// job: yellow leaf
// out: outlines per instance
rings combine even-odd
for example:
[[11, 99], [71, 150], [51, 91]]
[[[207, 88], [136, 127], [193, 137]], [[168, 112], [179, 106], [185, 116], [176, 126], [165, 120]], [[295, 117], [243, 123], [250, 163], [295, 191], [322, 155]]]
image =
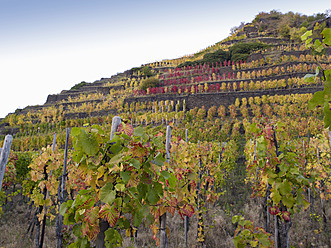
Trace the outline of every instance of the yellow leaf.
[[160, 207], [159, 212], [160, 210], [160, 216], [161, 216], [165, 213], [167, 212], [167, 208], [163, 206], [164, 207]]
[[128, 237], [131, 237], [132, 229], [130, 228], [128, 229], [126, 229], [126, 233], [124, 234]]
[[310, 203], [306, 200], [304, 198], [303, 203], [303, 209], [306, 210], [310, 205]]

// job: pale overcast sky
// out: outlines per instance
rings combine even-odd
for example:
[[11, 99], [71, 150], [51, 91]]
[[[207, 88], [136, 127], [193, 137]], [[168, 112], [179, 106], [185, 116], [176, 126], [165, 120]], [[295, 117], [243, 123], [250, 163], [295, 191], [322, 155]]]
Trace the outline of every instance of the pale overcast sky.
[[9, 113], [26, 106], [44, 104], [49, 94], [56, 94], [82, 81], [93, 82], [101, 78], [105, 78], [142, 64], [159, 60], [175, 58], [196, 52], [227, 37], [232, 27], [237, 26], [242, 22], [251, 22], [258, 13], [262, 11], [268, 12], [275, 9], [284, 13], [291, 11], [309, 15], [316, 13], [322, 13], [331, 8], [329, 0], [310, 1], [302, 0], [287, 1], [281, 0], [274, 1], [212, 0], [192, 0], [188, 1], [174, 0], [163, 1], [151, 0], [116, 0], [0, 0], [0, 81], [1, 85], [0, 106], [0, 118], [4, 117]]

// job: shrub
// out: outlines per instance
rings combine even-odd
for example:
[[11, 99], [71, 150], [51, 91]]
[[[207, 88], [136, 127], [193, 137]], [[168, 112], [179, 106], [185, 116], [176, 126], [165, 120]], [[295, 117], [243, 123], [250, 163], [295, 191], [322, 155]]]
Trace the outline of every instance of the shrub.
[[221, 48], [213, 53], [208, 53], [203, 56], [203, 62], [211, 62], [209, 63], [216, 62], [223, 62], [229, 60], [230, 60], [230, 53], [227, 51], [223, 51]]
[[154, 77], [149, 77], [151, 78], [148, 78], [142, 81], [141, 86], [140, 84], [140, 89], [145, 91], [149, 88], [158, 87], [159, 85], [159, 81], [158, 79]]
[[147, 66], [146, 66], [142, 68], [141, 71], [143, 76], [148, 77], [154, 76], [153, 75], [152, 71], [151, 73], [151, 68]]
[[85, 81], [81, 81], [83, 82], [77, 84], [73, 86], [70, 90], [77, 90], [82, 87], [86, 85], [87, 83]]

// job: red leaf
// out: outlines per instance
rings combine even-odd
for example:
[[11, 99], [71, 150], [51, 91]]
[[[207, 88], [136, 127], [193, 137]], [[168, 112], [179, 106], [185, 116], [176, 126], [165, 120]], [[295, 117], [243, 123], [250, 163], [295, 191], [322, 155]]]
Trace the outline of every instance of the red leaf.
[[280, 211], [278, 207], [276, 206], [272, 206], [274, 207], [269, 207], [269, 213], [272, 215], [277, 215]]
[[146, 184], [151, 184], [152, 182], [152, 181], [149, 174], [145, 172], [144, 171], [141, 177], [142, 182]]
[[192, 217], [192, 216], [195, 212], [195, 211], [192, 205], [186, 204], [185, 204], [182, 209], [181, 208], [179, 212], [181, 216], [183, 215], [185, 216]]
[[117, 132], [123, 133], [122, 132], [129, 136], [132, 136], [133, 135], [134, 129], [130, 124], [126, 124], [122, 122], [118, 127]]
[[282, 216], [285, 222], [291, 221], [290, 220], [290, 213], [287, 211], [282, 211]]
[[134, 144], [134, 146], [132, 150], [132, 153], [134, 157], [142, 158], [148, 155], [148, 150], [145, 146], [144, 148], [141, 143], [136, 143], [138, 144]]
[[118, 219], [119, 219], [120, 213], [118, 209], [114, 206], [110, 207], [109, 204], [104, 204], [106, 205], [103, 205], [99, 213], [101, 218], [106, 219], [112, 228], [113, 227], [115, 226]]
[[85, 219], [84, 217], [85, 222], [89, 223], [91, 225], [95, 225], [95, 222], [96, 224], [98, 217], [99, 219], [99, 207], [95, 207], [91, 209], [86, 209], [85, 213], [84, 214]]

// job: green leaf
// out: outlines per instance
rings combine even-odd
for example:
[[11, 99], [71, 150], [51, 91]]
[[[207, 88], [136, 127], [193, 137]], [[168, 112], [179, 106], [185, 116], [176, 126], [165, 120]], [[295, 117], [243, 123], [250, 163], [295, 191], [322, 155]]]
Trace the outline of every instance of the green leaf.
[[79, 134], [80, 134], [82, 129], [78, 127], [73, 127], [72, 129], [71, 127], [71, 132], [70, 132], [72, 136], [76, 136], [75, 137], [79, 136]]
[[310, 30], [306, 32], [301, 36], [301, 40], [304, 41], [308, 39], [308, 37], [312, 36], [312, 30]]
[[314, 46], [313, 46], [316, 52], [321, 53], [322, 52], [324, 48], [320, 40], [316, 39], [314, 43]]
[[238, 222], [240, 220], [241, 216], [236, 215], [232, 217], [232, 223], [234, 224]]
[[130, 187], [128, 190], [130, 194], [130, 196], [134, 198], [135, 199], [137, 199], [137, 196], [138, 192], [136, 187]]
[[110, 205], [112, 204], [114, 200], [116, 195], [116, 191], [113, 190], [113, 184], [109, 182], [108, 181], [101, 189], [100, 196], [100, 200], [105, 203], [108, 203]]
[[117, 230], [113, 228], [109, 228], [109, 229], [105, 231], [105, 244], [106, 248], [121, 247], [123, 242], [123, 238], [122, 237], [118, 232]]
[[303, 203], [303, 209], [306, 210], [310, 205], [310, 203], [306, 200], [304, 198]]
[[81, 235], [81, 225], [74, 225], [73, 228], [73, 233], [76, 237], [80, 237]]
[[170, 175], [171, 174], [167, 171], [161, 171], [161, 175], [166, 179], [169, 179]]
[[239, 247], [238, 244], [239, 246], [240, 236], [236, 236], [237, 237], [234, 237], [233, 241], [234, 243], [234, 247]]
[[165, 159], [161, 153], [158, 153], [155, 157], [153, 161], [152, 162], [157, 165], [159, 166], [163, 166], [163, 165], [165, 161]]
[[139, 193], [138, 195], [139, 199], [145, 198], [146, 195], [148, 190], [148, 186], [145, 184], [141, 182], [140, 182], [137, 187], [138, 193]]
[[126, 189], [125, 184], [116, 184], [115, 187], [116, 190], [122, 192]]
[[160, 198], [157, 192], [151, 187], [149, 187], [149, 189], [147, 193], [147, 198], [151, 205], [156, 205]]
[[331, 126], [331, 112], [329, 108], [329, 104], [328, 103], [326, 104], [325, 105], [323, 109], [324, 115], [325, 113], [324, 120], [324, 124], [325, 126], [323, 127], [328, 128]]
[[[325, 78], [326, 76], [325, 86], [329, 86], [327, 87], [331, 88], [331, 69], [327, 70], [325, 70], [324, 72]], [[331, 91], [331, 90], [326, 90], [325, 88], [325, 90], [328, 95]]]
[[94, 135], [86, 133], [85, 130], [82, 129], [78, 137], [77, 143], [78, 141], [78, 147], [88, 155], [92, 156], [96, 154], [97, 153], [99, 149], [99, 145]]
[[120, 153], [112, 157], [108, 163], [111, 164], [119, 164], [123, 159], [123, 155], [124, 154]]
[[331, 46], [331, 29], [329, 28], [325, 28], [321, 33], [323, 36], [323, 43], [327, 45], [327, 46]]
[[305, 45], [307, 49], [311, 48], [312, 46], [312, 38], [309, 38], [305, 41]]
[[304, 82], [313, 83], [316, 79], [316, 78], [315, 74], [306, 74], [304, 77]]
[[279, 203], [281, 199], [281, 196], [278, 192], [278, 191], [273, 190], [273, 191], [270, 195], [271, 198], [275, 204]]
[[114, 134], [113, 142], [109, 143], [109, 149], [108, 147], [109, 152], [115, 155], [119, 153], [123, 148], [119, 140], [119, 136], [115, 135]]
[[168, 180], [169, 186], [171, 188], [175, 188], [176, 184], [176, 183], [178, 180], [175, 176], [174, 174], [170, 174], [170, 176]]
[[279, 190], [280, 193], [284, 196], [290, 193], [292, 189], [291, 184], [286, 180], [284, 180], [283, 183], [277, 184], [277, 186], [276, 186]]
[[296, 201], [298, 205], [302, 205], [303, 203], [303, 201], [302, 194], [298, 192], [296, 197]]
[[67, 208], [67, 202], [65, 202], [61, 204], [59, 214], [60, 212], [60, 215], [64, 216], [65, 212], [66, 214]]
[[138, 127], [134, 129], [134, 131], [133, 135], [135, 136], [139, 136], [139, 137], [143, 136], [144, 132], [144, 129], [142, 127]]
[[319, 92], [315, 92], [312, 99], [310, 99], [308, 103], [308, 107], [312, 110], [318, 106], [323, 106], [325, 101], [324, 96], [324, 91], [317, 91]]
[[138, 227], [139, 227], [142, 222], [142, 221], [144, 217], [143, 213], [140, 211], [135, 211], [133, 219], [133, 226]]
[[292, 208], [295, 202], [295, 200], [292, 195], [293, 194], [288, 194], [286, 195], [282, 198], [283, 205], [284, 204], [286, 207], [291, 208]]
[[163, 192], [164, 194], [163, 189], [163, 188], [162, 184], [158, 182], [154, 182], [153, 185], [153, 186], [155, 190], [159, 196], [163, 196]]
[[250, 236], [251, 232], [247, 229], [243, 229], [245, 230], [242, 230], [241, 235], [246, 236]]
[[120, 176], [121, 176], [124, 183], [126, 184], [129, 180], [131, 175], [130, 171], [122, 171], [120, 172]]
[[269, 179], [268, 177], [268, 182], [270, 185], [274, 185], [272, 184], [276, 181], [275, 178], [270, 177]]
[[270, 247], [271, 243], [267, 236], [264, 236], [260, 238], [259, 241], [264, 247]]

